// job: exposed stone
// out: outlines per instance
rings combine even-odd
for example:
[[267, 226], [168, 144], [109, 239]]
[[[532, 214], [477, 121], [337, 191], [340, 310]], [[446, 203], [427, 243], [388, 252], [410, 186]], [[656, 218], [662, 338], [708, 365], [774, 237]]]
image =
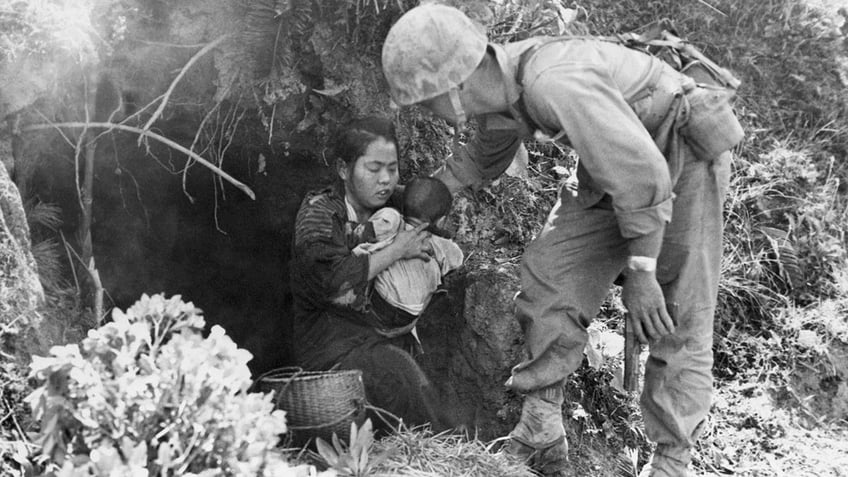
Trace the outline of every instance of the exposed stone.
[[[44, 294], [31, 248], [29, 230], [19, 191], [11, 179], [5, 167], [0, 167], [0, 234], [0, 321], [3, 336], [14, 336], [38, 326], [41, 320], [38, 308], [43, 302]], [[8, 342], [14, 352], [18, 352], [14, 342]]]
[[490, 439], [507, 434], [517, 420], [520, 401], [518, 395], [507, 390], [504, 385], [513, 366], [522, 360], [523, 354], [523, 335], [513, 315], [514, 305], [513, 298], [518, 288], [518, 280], [513, 271], [505, 268], [485, 268], [472, 270], [450, 284], [449, 310], [438, 309], [423, 318], [419, 327], [425, 354], [424, 365], [450, 405], [458, 409], [456, 418], [482, 438]]

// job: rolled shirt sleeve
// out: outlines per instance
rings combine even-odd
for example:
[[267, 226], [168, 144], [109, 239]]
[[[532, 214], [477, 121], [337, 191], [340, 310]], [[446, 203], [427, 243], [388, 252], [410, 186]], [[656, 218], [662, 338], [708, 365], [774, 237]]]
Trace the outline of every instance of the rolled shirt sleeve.
[[524, 147], [521, 138], [514, 129], [498, 128], [490, 124], [485, 115], [480, 120], [479, 128], [470, 140], [467, 145], [455, 144], [452, 150], [452, 154], [447, 160], [445, 166], [463, 185], [468, 186], [476, 190], [483, 187], [506, 171], [519, 149]]

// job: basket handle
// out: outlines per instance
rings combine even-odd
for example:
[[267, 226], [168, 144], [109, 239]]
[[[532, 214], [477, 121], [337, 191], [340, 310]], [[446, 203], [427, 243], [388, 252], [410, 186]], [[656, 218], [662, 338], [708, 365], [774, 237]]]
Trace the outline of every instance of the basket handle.
[[279, 399], [282, 394], [286, 391], [291, 384], [297, 377], [305, 372], [303, 368], [299, 367], [295, 367], [291, 368], [298, 370], [294, 374], [289, 377], [284, 386], [280, 386], [280, 387], [274, 395], [274, 399], [275, 409], [278, 405]]
[[294, 379], [306, 371], [301, 367], [293, 366], [292, 367], [276, 368], [263, 373], [256, 379], [248, 390], [249, 393], [264, 378], [273, 373], [279, 372], [281, 370], [291, 370], [295, 372], [284, 379], [286, 380], [285, 385], [278, 388], [274, 394], [273, 401], [276, 409], [279, 398], [283, 393], [290, 386]]

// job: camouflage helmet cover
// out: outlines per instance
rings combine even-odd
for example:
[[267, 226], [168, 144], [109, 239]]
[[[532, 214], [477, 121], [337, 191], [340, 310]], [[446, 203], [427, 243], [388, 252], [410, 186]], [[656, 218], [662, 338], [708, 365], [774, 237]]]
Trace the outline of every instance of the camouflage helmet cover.
[[409, 10], [390, 29], [382, 49], [382, 64], [391, 94], [396, 103], [403, 106], [420, 102], [447, 92], [467, 79], [480, 63], [486, 51], [487, 39], [483, 30], [458, 9], [441, 4], [425, 4]]

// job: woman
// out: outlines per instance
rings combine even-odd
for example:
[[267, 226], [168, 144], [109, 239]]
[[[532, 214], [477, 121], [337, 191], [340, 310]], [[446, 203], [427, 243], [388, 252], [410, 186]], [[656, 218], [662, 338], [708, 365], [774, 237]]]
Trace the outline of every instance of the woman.
[[409, 424], [438, 423], [431, 387], [423, 373], [407, 350], [413, 349], [414, 339], [405, 323], [387, 323], [371, 310], [371, 280], [396, 260], [412, 258], [429, 259], [427, 224], [399, 233], [391, 245], [373, 254], [355, 254], [351, 251], [358, 245], [373, 238], [374, 230], [368, 219], [372, 213], [388, 203], [398, 183], [397, 143], [393, 124], [383, 118], [366, 118], [350, 124], [338, 137], [335, 147], [335, 164], [340, 181], [334, 186], [307, 194], [296, 217], [293, 255], [291, 263], [294, 321], [294, 351], [300, 366], [310, 370], [357, 369], [362, 370], [366, 396], [370, 403], [399, 417]]

